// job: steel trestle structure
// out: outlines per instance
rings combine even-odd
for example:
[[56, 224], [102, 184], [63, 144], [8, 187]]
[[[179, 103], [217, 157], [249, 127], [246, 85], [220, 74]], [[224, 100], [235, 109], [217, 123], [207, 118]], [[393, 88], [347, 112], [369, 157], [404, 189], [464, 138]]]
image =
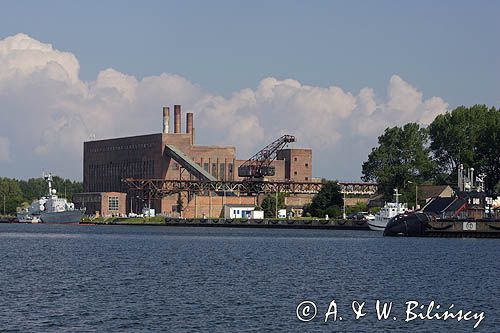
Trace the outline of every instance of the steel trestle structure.
[[[216, 192], [223, 193], [233, 193], [239, 195], [250, 195], [270, 193], [311, 194], [317, 194], [325, 183], [319, 182], [302, 182], [280, 181], [215, 181], [181, 180], [147, 179], [127, 178], [122, 181], [128, 185], [129, 189], [133, 191], [138, 191], [143, 194], [143, 198], [154, 199], [158, 199], [181, 192], [196, 193]], [[371, 183], [348, 183], [338, 182], [341, 188], [341, 192], [346, 194], [367, 195], [374, 194], [377, 190], [377, 184]]]

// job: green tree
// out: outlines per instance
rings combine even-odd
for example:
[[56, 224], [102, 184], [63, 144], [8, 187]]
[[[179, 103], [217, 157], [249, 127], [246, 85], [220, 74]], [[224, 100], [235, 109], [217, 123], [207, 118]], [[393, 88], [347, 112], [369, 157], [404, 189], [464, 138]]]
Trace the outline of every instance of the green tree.
[[379, 189], [387, 199], [391, 199], [395, 188], [405, 188], [410, 180], [415, 183], [421, 183], [433, 179], [436, 172], [436, 166], [430, 157], [430, 150], [428, 147], [428, 135], [426, 129], [422, 128], [417, 123], [409, 123], [401, 127], [397, 127], [387, 128], [383, 134], [378, 138], [378, 147], [372, 149], [367, 161], [362, 164], [363, 181], [376, 181], [379, 185]]
[[494, 189], [494, 193], [498, 196], [500, 196], [500, 181], [495, 185]]
[[367, 203], [362, 202], [358, 202], [354, 205], [356, 206], [346, 206], [346, 214], [348, 214], [360, 212], [365, 211], [369, 211], [367, 204]]
[[305, 209], [304, 213], [312, 216], [319, 217], [324, 217], [327, 213], [330, 217], [334, 217], [340, 215], [343, 204], [343, 200], [342, 195], [340, 191], [340, 187], [336, 181], [325, 181], [321, 189], [313, 198], [311, 203]]
[[496, 191], [500, 196], [500, 193], [496, 187], [500, 185], [500, 109], [493, 108], [489, 110], [488, 117], [488, 121], [485, 125], [483, 130], [478, 134], [477, 149], [477, 157], [479, 161], [479, 165], [478, 168], [479, 172], [485, 174], [485, 187], [487, 191], [491, 193]]
[[17, 207], [21, 205], [24, 199], [18, 181], [14, 179], [4, 178], [0, 178], [0, 214], [3, 215], [4, 213], [4, 201], [5, 203], [5, 215], [15, 215]]
[[[32, 178], [26, 181], [21, 179], [19, 182], [20, 187], [26, 200], [31, 202], [31, 201], [39, 198], [42, 196], [48, 195], [48, 186], [46, 181], [42, 178]], [[73, 194], [83, 192], [83, 182], [73, 181], [56, 176], [53, 177], [52, 187], [57, 190], [58, 197], [64, 197], [71, 201]]]
[[[261, 205], [262, 209], [264, 212], [264, 216], [267, 218], [271, 218], [276, 217], [276, 194], [267, 194], [264, 198]], [[281, 209], [285, 208], [285, 194], [283, 193], [278, 193], [277, 198], [278, 196], [278, 204], [277, 209]]]
[[48, 195], [47, 182], [42, 178], [32, 178], [28, 180], [20, 180], [19, 185], [22, 191], [25, 200], [30, 202], [39, 198], [42, 196]]
[[430, 146], [434, 159], [440, 167], [440, 172], [449, 183], [456, 184], [457, 167], [462, 164], [466, 167], [472, 167], [476, 170], [475, 174], [486, 173], [485, 186], [490, 193], [499, 179], [500, 159], [498, 144], [500, 129], [499, 130], [500, 114], [494, 107], [489, 109], [486, 105], [475, 105], [471, 107], [460, 106], [449, 112], [437, 116], [428, 128], [431, 141]]

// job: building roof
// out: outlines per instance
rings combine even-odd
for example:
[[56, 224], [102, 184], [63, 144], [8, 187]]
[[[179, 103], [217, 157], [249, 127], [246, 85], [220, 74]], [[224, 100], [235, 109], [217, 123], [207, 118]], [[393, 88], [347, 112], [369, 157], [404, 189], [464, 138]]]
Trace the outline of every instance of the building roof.
[[452, 204], [448, 206], [447, 211], [448, 212], [457, 212], [461, 210], [462, 208], [466, 206], [466, 201], [463, 199], [457, 198]]
[[448, 188], [449, 188], [449, 185], [419, 185], [418, 188], [418, 195], [420, 199], [425, 199], [437, 197], [440, 197], [444, 191]]
[[95, 195], [112, 194], [121, 194], [126, 195], [126, 193], [125, 192], [109, 191], [100, 191], [96, 192], [82, 192], [72, 194], [75, 195], [81, 195], [85, 196], [90, 195]]
[[453, 213], [458, 211], [466, 204], [466, 200], [459, 198], [454, 197], [448, 198], [436, 197], [424, 206], [423, 211], [424, 212], [441, 214], [440, 213], [450, 212]]
[[303, 209], [304, 207], [304, 205], [286, 205], [286, 208], [291, 209]]
[[223, 206], [231, 208], [255, 208], [255, 205], [250, 204], [244, 205], [246, 204], [226, 204]]
[[384, 199], [384, 195], [381, 193], [375, 193], [369, 197], [368, 203], [368, 207], [379, 207], [383, 206], [385, 201]]

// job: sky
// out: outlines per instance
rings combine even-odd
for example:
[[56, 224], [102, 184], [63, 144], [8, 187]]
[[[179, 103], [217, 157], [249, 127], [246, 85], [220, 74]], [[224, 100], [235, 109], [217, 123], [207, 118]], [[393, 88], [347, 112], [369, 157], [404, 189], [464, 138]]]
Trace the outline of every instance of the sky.
[[485, 104], [500, 107], [500, 26], [498, 20], [500, 2], [496, 1], [77, 1], [2, 1], [0, 15], [0, 176], [23, 178], [37, 177], [45, 170], [64, 177], [82, 179], [82, 142], [92, 137], [96, 139], [161, 132], [161, 106], [182, 103], [184, 112], [194, 112], [197, 143], [236, 146], [238, 158], [245, 159], [282, 134], [294, 134], [298, 141], [292, 146], [313, 148], [313, 176], [346, 181], [360, 180], [362, 164], [385, 128], [415, 121], [426, 127], [436, 115], [461, 105]]

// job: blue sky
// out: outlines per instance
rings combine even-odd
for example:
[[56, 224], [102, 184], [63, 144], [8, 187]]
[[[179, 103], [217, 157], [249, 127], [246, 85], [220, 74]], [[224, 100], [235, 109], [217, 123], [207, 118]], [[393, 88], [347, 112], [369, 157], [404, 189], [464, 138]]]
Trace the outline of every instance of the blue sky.
[[[161, 107], [161, 95], [170, 96], [171, 105], [180, 101], [199, 118], [200, 138], [209, 143], [236, 145], [244, 158], [278, 135], [281, 127], [269, 124], [283, 121], [282, 129], [297, 130], [303, 118], [298, 116], [288, 123], [281, 118], [303, 112], [332, 123], [331, 139], [321, 141], [303, 134], [303, 145], [315, 148], [315, 174], [322, 177], [359, 180], [361, 163], [376, 141], [376, 134], [361, 139], [353, 128], [368, 134], [367, 127], [356, 114], [360, 108], [389, 125], [399, 125], [407, 121], [418, 121], [425, 125], [429, 117], [460, 105], [484, 104], [500, 106], [500, 26], [498, 22], [500, 2], [496, 1], [40, 1], [2, 1], [0, 15], [0, 41], [22, 32], [38, 43], [52, 44], [52, 49], [72, 53], [80, 65], [79, 80], [92, 91], [93, 82], [99, 82], [122, 93], [126, 90], [128, 76], [140, 81], [146, 78], [158, 78], [163, 72], [170, 76], [161, 78], [165, 88], [142, 87], [158, 105], [136, 102], [127, 104], [128, 108]], [[249, 145], [235, 135], [220, 136], [217, 128], [205, 123], [210, 121], [208, 108], [217, 114], [228, 108], [231, 115], [242, 115], [247, 132], [261, 135]], [[34, 176], [35, 168], [22, 170], [15, 166], [29, 161], [16, 159], [15, 150], [26, 149], [13, 134], [0, 135], [0, 172], [6, 175], [22, 177]], [[259, 88], [266, 78], [275, 78], [271, 86], [293, 89], [294, 100], [287, 99], [273, 90], [273, 100], [259, 101]], [[31, 91], [23, 90], [13, 94], [0, 91], [0, 102], [28, 116], [32, 110], [15, 97]], [[83, 103], [77, 116], [84, 119], [91, 105], [98, 109], [117, 107], [79, 98], [70, 104]], [[55, 121], [45, 124], [45, 132], [60, 120], [60, 111], [47, 107], [45, 118]], [[81, 178], [81, 167], [67, 167], [59, 173], [75, 178]], [[46, 100], [66, 100], [68, 95], [58, 96], [55, 88], [44, 90]], [[347, 153], [344, 163], [331, 162], [327, 156]], [[148, 124], [139, 130], [156, 132], [152, 115]], [[124, 126], [123, 134], [139, 134], [131, 127]], [[74, 165], [81, 164], [81, 154], [77, 152]], [[256, 119], [257, 107], [267, 108]], [[324, 127], [322, 136], [329, 136], [328, 127]], [[0, 71], [9, 63], [0, 61]], [[316, 93], [310, 94], [307, 87], [314, 87]], [[322, 150], [326, 145], [337, 146], [329, 150]], [[106, 80], [98, 80], [100, 74], [105, 73]], [[307, 111], [308, 102], [316, 106]], [[244, 95], [249, 88], [254, 96]], [[332, 101], [329, 111], [323, 107]], [[34, 80], [30, 75], [23, 83]], [[11, 119], [6, 112], [3, 119]], [[105, 71], [110, 68], [119, 73]]]
[[3, 1], [0, 22], [2, 38], [22, 31], [39, 40], [49, 42], [61, 50], [69, 50], [78, 57], [81, 67], [81, 77], [85, 80], [92, 80], [100, 70], [110, 67], [140, 77], [166, 72], [180, 74], [216, 93], [226, 95], [238, 89], [255, 86], [262, 77], [295, 78], [306, 84], [325, 86], [339, 84], [349, 90], [357, 90], [367, 85], [383, 92], [387, 80], [393, 74], [398, 74], [430, 94], [441, 96], [453, 106], [474, 103], [500, 104], [500, 25], [498, 20], [500, 2], [494, 1], [194, 1]]

